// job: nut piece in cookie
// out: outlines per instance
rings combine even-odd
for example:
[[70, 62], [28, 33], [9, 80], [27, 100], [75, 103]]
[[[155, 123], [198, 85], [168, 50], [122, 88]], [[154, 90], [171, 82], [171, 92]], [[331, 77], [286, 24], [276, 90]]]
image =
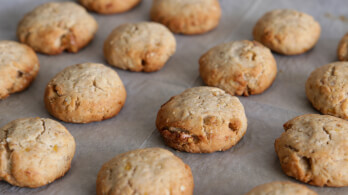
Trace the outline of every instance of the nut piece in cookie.
[[51, 3], [46, 3], [39, 6], [24, 16], [18, 25], [17, 32], [17, 36], [20, 41], [28, 45], [38, 52], [51, 55], [60, 54], [65, 50], [76, 53], [90, 42], [93, 38], [98, 26], [94, 18], [89, 14], [86, 11], [82, 6], [72, 2], [49, 2]]
[[282, 182], [276, 181], [278, 182], [273, 182], [264, 184], [257, 186], [245, 195], [317, 195], [317, 193], [306, 187], [306, 186], [291, 182]]
[[221, 10], [220, 5], [218, 0], [153, 0], [153, 3], [150, 15], [151, 19], [156, 22], [161, 23], [168, 27], [172, 32], [176, 33], [189, 34], [187, 35], [196, 34], [201, 34], [210, 31], [218, 26], [221, 15]]
[[348, 121], [335, 117], [327, 115], [309, 114], [305, 114], [297, 117], [285, 123], [284, 126], [285, 131], [275, 142], [275, 150], [278, 156], [282, 168], [285, 174], [302, 182], [317, 186], [324, 186], [339, 187], [348, 186], [348, 176], [346, 173], [346, 169], [348, 169], [348, 157], [347, 153], [348, 149]]
[[187, 165], [179, 158], [169, 151], [161, 148], [148, 148], [144, 149], [140, 149], [127, 152], [119, 155], [104, 164], [98, 174], [96, 185], [97, 191], [97, 195], [117, 195], [121, 194], [162, 195], [168, 194], [175, 195], [192, 195], [194, 186], [193, 178], [190, 167]]
[[25, 118], [12, 121], [0, 129], [0, 180], [3, 180], [13, 185], [21, 187], [27, 187], [34, 188], [46, 185], [63, 176], [70, 168], [75, 151], [75, 141], [73, 137], [65, 127], [54, 120], [41, 118]]
[[110, 14], [119, 13], [127, 11], [131, 9], [137, 5], [142, 1], [140, 0], [79, 0], [79, 3], [89, 10], [102, 14]]
[[338, 46], [337, 52], [338, 58], [341, 61], [348, 61], [348, 32], [341, 40]]
[[281, 9], [283, 10], [275, 10], [268, 12], [260, 18], [254, 27], [253, 32], [253, 36], [255, 40], [260, 42], [267, 47], [269, 47], [271, 50], [281, 54], [288, 55], [295, 55], [304, 53], [314, 47], [318, 40], [320, 36], [321, 28], [319, 23], [311, 16], [305, 13], [300, 12], [293, 10]]
[[306, 83], [306, 93], [307, 97], [314, 107], [322, 113], [339, 117], [344, 119], [348, 119], [348, 101], [347, 97], [348, 91], [348, 62], [334, 62], [318, 68], [313, 71], [310, 75]]
[[243, 106], [237, 97], [232, 96], [219, 88], [211, 87], [195, 87], [186, 90], [182, 93], [176, 96], [172, 97], [169, 101], [162, 105], [157, 115], [156, 126], [167, 145], [175, 149], [182, 151], [194, 153], [209, 153], [217, 151], [224, 151], [230, 148], [239, 142], [246, 132], [247, 128], [247, 120]]
[[142, 23], [128, 24], [124, 24], [114, 29], [105, 41], [104, 46], [104, 55], [109, 64], [122, 69], [139, 72], [139, 71], [150, 72], [157, 71], [162, 68], [169, 58], [175, 53], [176, 47], [176, 40], [172, 33], [164, 26], [160, 24], [152, 22], [140, 22]]
[[124, 86], [116, 71], [102, 64], [90, 63], [84, 63], [71, 66], [66, 68], [55, 76], [47, 85], [44, 98], [46, 108], [50, 114], [59, 119], [66, 122], [77, 123], [86, 123], [108, 119], [118, 114], [126, 100], [126, 91]]
[[261, 93], [271, 86], [276, 77], [277, 71], [277, 64], [270, 50], [258, 42], [254, 41], [242, 40], [244, 41], [235, 41], [219, 45], [211, 49], [202, 56], [199, 61], [200, 67], [199, 69], [200, 75], [205, 83], [210, 86], [218, 87], [233, 95], [242, 95], [247, 96]]
[[24, 44], [22, 44], [12, 41], [0, 41], [0, 100], [5, 98], [12, 94], [23, 90], [27, 88], [35, 78], [38, 73], [39, 69], [39, 61], [37, 56], [35, 52], [29, 47]]

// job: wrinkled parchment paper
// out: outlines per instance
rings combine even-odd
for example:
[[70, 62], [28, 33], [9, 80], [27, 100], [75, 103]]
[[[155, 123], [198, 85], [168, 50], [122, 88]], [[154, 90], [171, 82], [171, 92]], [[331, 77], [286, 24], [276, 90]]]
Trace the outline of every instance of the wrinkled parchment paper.
[[[109, 120], [87, 124], [73, 124], [63, 123], [76, 139], [77, 148], [71, 169], [64, 177], [46, 186], [36, 189], [30, 189], [14, 187], [4, 182], [0, 182], [0, 194], [32, 194], [49, 195], [53, 194], [72, 195], [82, 195], [95, 194], [95, 183], [97, 174], [102, 164], [118, 154], [134, 149], [148, 147], [163, 147], [172, 151], [191, 167], [194, 175], [196, 195], [225, 194], [242, 195], [255, 186], [267, 182], [279, 180], [296, 181], [283, 174], [274, 150], [274, 141], [283, 131], [282, 124], [296, 116], [307, 113], [317, 113], [306, 100], [304, 84], [309, 74], [315, 68], [336, 60], [336, 48], [340, 39], [348, 30], [348, 5], [346, 0], [221, 0], [223, 16], [218, 28], [204, 35], [192, 36], [176, 35], [177, 43], [177, 51], [160, 72], [150, 73], [136, 73], [115, 69], [119, 74], [126, 87], [128, 95], [126, 104], [120, 114]], [[155, 119], [159, 107], [172, 96], [180, 93], [187, 88], [203, 85], [198, 72], [198, 60], [201, 54], [217, 44], [235, 40], [252, 39], [251, 33], [254, 24], [265, 12], [277, 8], [291, 8], [311, 14], [319, 21], [322, 27], [321, 38], [314, 49], [303, 55], [289, 57], [275, 54], [279, 71], [276, 79], [271, 88], [261, 95], [240, 98], [245, 107], [248, 120], [248, 130], [243, 139], [233, 148], [225, 152], [218, 152], [211, 154], [192, 154], [177, 152], [165, 146], [155, 127]], [[93, 42], [77, 54], [64, 53], [57, 56], [38, 55], [41, 66], [39, 75], [28, 90], [15, 94], [0, 102], [0, 127], [17, 118], [30, 117], [51, 117], [44, 108], [43, 97], [45, 86], [54, 75], [69, 65], [86, 62], [106, 63], [102, 54], [103, 42], [112, 29], [123, 23], [149, 20], [150, 0], [145, 0], [134, 9], [126, 13], [111, 15], [99, 15], [92, 13], [100, 25]], [[40, 4], [49, 0], [0, 0], [0, 40], [16, 40], [16, 25], [24, 14]], [[348, 188], [326, 188], [310, 187], [320, 194], [348, 194]]]

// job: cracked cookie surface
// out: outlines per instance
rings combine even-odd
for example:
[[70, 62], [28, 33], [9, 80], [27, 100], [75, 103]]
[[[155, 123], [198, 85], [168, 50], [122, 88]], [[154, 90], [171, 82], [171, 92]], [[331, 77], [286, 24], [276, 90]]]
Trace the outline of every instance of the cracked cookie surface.
[[264, 184], [257, 186], [245, 195], [317, 195], [317, 193], [306, 187], [306, 186], [291, 182], [281, 182], [277, 181], [279, 182], [273, 182]]
[[318, 186], [323, 186], [342, 187], [348, 185], [348, 176], [345, 172], [348, 167], [348, 157], [347, 153], [348, 149], [348, 122], [339, 118], [327, 115], [308, 114], [299, 116], [291, 120], [284, 124], [285, 131], [275, 142], [275, 150], [278, 156], [282, 168], [285, 174], [305, 183]]
[[9, 96], [10, 94], [21, 91], [27, 88], [35, 78], [38, 73], [39, 69], [39, 61], [37, 56], [35, 52], [29, 47], [23, 44], [18, 43], [13, 41], [0, 41], [0, 100], [5, 98]]
[[207, 153], [227, 150], [239, 142], [246, 132], [247, 126], [247, 120], [243, 106], [237, 97], [232, 96], [220, 89], [213, 87], [195, 87], [186, 90], [182, 93], [173, 97], [167, 102], [161, 106], [157, 116], [156, 125], [166, 144], [178, 150], [194, 153]]
[[156, 71], [162, 68], [169, 58], [175, 53], [176, 47], [176, 40], [172, 33], [164, 26], [160, 24], [152, 22], [140, 22], [142, 23], [126, 24], [121, 25], [113, 30], [104, 43], [104, 55], [108, 62], [110, 64], [121, 69], [139, 72], [139, 71], [150, 72]]
[[219, 23], [221, 16], [221, 8], [218, 0], [154, 0], [151, 10], [150, 16], [153, 21], [163, 24], [168, 27], [171, 31], [175, 33], [189, 34], [199, 34], [204, 33], [213, 29], [217, 27]]
[[306, 93], [308, 100], [312, 103], [313, 107], [320, 111], [321, 113], [336, 116], [344, 119], [348, 119], [348, 101], [347, 97], [348, 91], [348, 62], [335, 62], [320, 67], [314, 70], [310, 75], [306, 83]]
[[12, 121], [0, 129], [0, 180], [4, 180], [13, 185], [21, 187], [27, 187], [34, 188], [42, 186], [52, 182], [58, 178], [62, 177], [70, 168], [71, 162], [75, 152], [75, 143], [74, 139], [67, 129], [62, 125], [54, 120], [41, 118], [25, 118]]
[[40, 5], [30, 12], [26, 14], [20, 22], [17, 29], [17, 36], [20, 41], [28, 45], [38, 52], [51, 55], [59, 54], [65, 50], [76, 53], [90, 42], [93, 38], [98, 26], [94, 18], [89, 14], [86, 11], [82, 6], [72, 2], [52, 2]]
[[261, 93], [271, 86], [276, 77], [277, 71], [277, 64], [270, 50], [259, 43], [255, 41], [241, 40], [243, 41], [238, 41], [222, 44], [212, 48], [199, 59], [200, 69], [199, 67], [200, 75], [205, 83], [210, 86], [218, 87], [233, 95], [242, 95], [247, 96]]
[[119, 13], [127, 11], [131, 9], [137, 5], [142, 1], [140, 0], [93, 0], [79, 0], [80, 3], [89, 10], [94, 11], [98, 13], [104, 14], [108, 14]]
[[44, 99], [46, 107], [50, 114], [59, 119], [66, 122], [79, 123], [86, 123], [108, 119], [118, 114], [126, 100], [126, 90], [118, 74], [112, 69], [102, 64], [90, 63], [84, 63], [71, 66], [66, 68], [55, 76], [47, 85]]
[[192, 173], [190, 167], [168, 150], [157, 148], [147, 148], [130, 151], [119, 155], [104, 164], [98, 174], [97, 181], [97, 195], [131, 195], [135, 194], [152, 195], [164, 195], [168, 194], [175, 195], [192, 195], [194, 186]]
[[261, 17], [257, 22], [253, 30], [253, 34], [254, 40], [258, 41], [275, 52], [286, 55], [294, 55], [301, 54], [309, 50], [314, 47], [318, 40], [320, 36], [321, 28], [319, 23], [311, 16], [305, 13], [296, 11], [294, 10], [280, 9], [268, 12]]

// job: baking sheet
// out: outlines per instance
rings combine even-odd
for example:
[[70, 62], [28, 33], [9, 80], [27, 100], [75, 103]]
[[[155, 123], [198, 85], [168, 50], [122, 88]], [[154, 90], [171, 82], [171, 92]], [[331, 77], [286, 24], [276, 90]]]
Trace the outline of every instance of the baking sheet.
[[[31, 189], [14, 187], [4, 182], [0, 182], [0, 194], [51, 194], [78, 195], [95, 194], [95, 182], [97, 174], [102, 164], [116, 155], [133, 149], [149, 147], [162, 147], [172, 151], [190, 165], [194, 175], [196, 195], [223, 194], [244, 194], [256, 185], [277, 180], [296, 181], [283, 174], [274, 150], [274, 141], [283, 131], [282, 125], [291, 118], [306, 113], [318, 113], [310, 105], [306, 98], [304, 84], [311, 71], [320, 66], [336, 60], [336, 48], [339, 40], [348, 31], [347, 14], [348, 6], [346, 0], [221, 0], [223, 16], [218, 28], [204, 35], [192, 36], [176, 35], [177, 43], [177, 51], [160, 72], [150, 73], [135, 73], [116, 69], [124, 83], [128, 93], [127, 102], [119, 115], [106, 121], [87, 124], [73, 124], [63, 123], [76, 139], [77, 146], [71, 169], [63, 178], [41, 188]], [[274, 84], [264, 94], [240, 98], [245, 107], [248, 120], [248, 130], [241, 142], [228, 151], [209, 154], [192, 154], [177, 152], [165, 146], [155, 127], [155, 119], [159, 107], [172, 96], [180, 93], [187, 88], [203, 85], [198, 72], [198, 58], [211, 47], [224, 42], [252, 38], [251, 32], [254, 24], [265, 12], [277, 8], [291, 8], [311, 14], [319, 21], [322, 27], [322, 35], [316, 47], [306, 54], [291, 57], [275, 55], [279, 71]], [[102, 47], [104, 40], [114, 27], [124, 23], [149, 20], [150, 0], [144, 0], [141, 4], [127, 13], [112, 15], [93, 15], [99, 23], [99, 29], [95, 38], [90, 45], [76, 54], [64, 53], [55, 57], [38, 54], [41, 66], [39, 75], [28, 90], [15, 94], [0, 102], [0, 127], [17, 118], [30, 117], [51, 117], [44, 108], [43, 97], [45, 86], [54, 75], [66, 67], [77, 63], [90, 62], [106, 63], [102, 54]], [[41, 0], [0, 0], [0, 40], [16, 40], [16, 25], [23, 15], [38, 5], [49, 1]], [[348, 194], [348, 188], [326, 188], [310, 187], [320, 194]]]

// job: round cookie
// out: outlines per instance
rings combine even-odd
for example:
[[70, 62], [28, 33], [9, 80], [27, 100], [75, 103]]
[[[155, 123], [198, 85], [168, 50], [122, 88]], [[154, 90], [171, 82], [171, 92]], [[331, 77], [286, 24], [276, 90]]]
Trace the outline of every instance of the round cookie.
[[65, 127], [54, 120], [41, 118], [25, 118], [12, 121], [0, 129], [0, 180], [3, 180], [15, 186], [35, 188], [48, 184], [61, 177], [70, 169], [71, 164], [75, 151], [75, 141], [73, 137]]
[[98, 174], [97, 181], [97, 195], [102, 195], [106, 194], [110, 195], [129, 194], [141, 194], [162, 195], [166, 194], [177, 195], [192, 195], [194, 186], [192, 173], [190, 167], [187, 165], [179, 158], [169, 151], [161, 148], [148, 148], [144, 149], [140, 149], [127, 152], [119, 155], [104, 164]]
[[19, 41], [28, 45], [38, 52], [51, 55], [58, 54], [66, 50], [70, 52], [77, 52], [92, 40], [97, 30], [97, 23], [93, 17], [87, 13], [83, 7], [73, 2], [51, 2], [40, 5], [30, 12], [26, 14], [20, 22], [17, 29], [17, 34]]
[[167, 145], [175, 149], [182, 151], [194, 153], [208, 153], [218, 151], [224, 151], [230, 148], [239, 142], [246, 132], [247, 128], [247, 120], [243, 106], [237, 97], [232, 96], [217, 88], [211, 87], [195, 87], [186, 90], [182, 93], [173, 97], [161, 107], [157, 115], [156, 126]]
[[59, 119], [66, 122], [77, 123], [86, 123], [108, 119], [118, 114], [126, 100], [126, 91], [123, 84], [116, 71], [102, 64], [87, 63], [70, 66], [66, 68], [55, 76], [48, 84], [45, 92], [44, 101], [47, 109], [50, 114]]
[[345, 97], [348, 93], [348, 62], [334, 62], [318, 68], [311, 73], [306, 83], [306, 91], [307, 97], [314, 107], [321, 112], [325, 114], [336, 116], [344, 119], [348, 119], [348, 99]]
[[142, 23], [128, 24], [124, 24], [114, 29], [105, 41], [104, 46], [104, 55], [109, 64], [122, 69], [139, 72], [139, 71], [150, 72], [156, 71], [162, 68], [168, 59], [175, 53], [176, 47], [176, 40], [172, 33], [164, 26], [160, 24], [151, 22], [140, 22]]
[[202, 56], [199, 61], [200, 67], [200, 74], [203, 80], [207, 85], [221, 88], [232, 95], [242, 95], [247, 96], [261, 93], [271, 86], [276, 77], [277, 71], [277, 64], [270, 50], [258, 42], [254, 41], [242, 40], [244, 41], [239, 41], [231, 42], [219, 45], [211, 49]]
[[291, 182], [270, 182], [272, 183], [268, 183], [260, 185], [254, 188], [249, 192], [244, 195], [317, 195], [317, 193], [313, 191], [306, 187], [306, 186]]
[[161, 23], [167, 26], [172, 32], [176, 33], [189, 34], [199, 34], [204, 33], [213, 29], [218, 26], [221, 15], [221, 10], [220, 5], [218, 0], [153, 0], [153, 3], [151, 11], [150, 16], [153, 21]]
[[341, 61], [348, 61], [348, 32], [341, 40], [338, 46], [337, 52], [338, 58]]
[[348, 186], [348, 175], [344, 173], [348, 166], [348, 156], [346, 151], [348, 150], [348, 121], [335, 117], [327, 115], [309, 114], [305, 115], [299, 116], [284, 124], [285, 131], [275, 142], [275, 150], [278, 156], [282, 168], [285, 174], [298, 180], [312, 185], [337, 187]]
[[102, 14], [108, 14], [119, 13], [127, 11], [131, 9], [137, 5], [142, 1], [140, 0], [93, 0], [79, 0], [80, 3], [89, 10]]
[[18, 43], [13, 41], [0, 41], [0, 100], [5, 98], [9, 96], [10, 94], [21, 91], [27, 88], [35, 78], [38, 73], [40, 67], [38, 58], [35, 52], [29, 47], [23, 44]]
[[260, 42], [267, 47], [276, 52], [281, 54], [288, 55], [294, 55], [301, 54], [309, 50], [314, 47], [318, 40], [320, 36], [321, 28], [319, 23], [311, 16], [305, 13], [300, 12], [293, 10], [282, 9], [284, 10], [275, 10], [268, 12], [260, 18], [254, 27], [253, 32], [253, 36], [255, 40]]

